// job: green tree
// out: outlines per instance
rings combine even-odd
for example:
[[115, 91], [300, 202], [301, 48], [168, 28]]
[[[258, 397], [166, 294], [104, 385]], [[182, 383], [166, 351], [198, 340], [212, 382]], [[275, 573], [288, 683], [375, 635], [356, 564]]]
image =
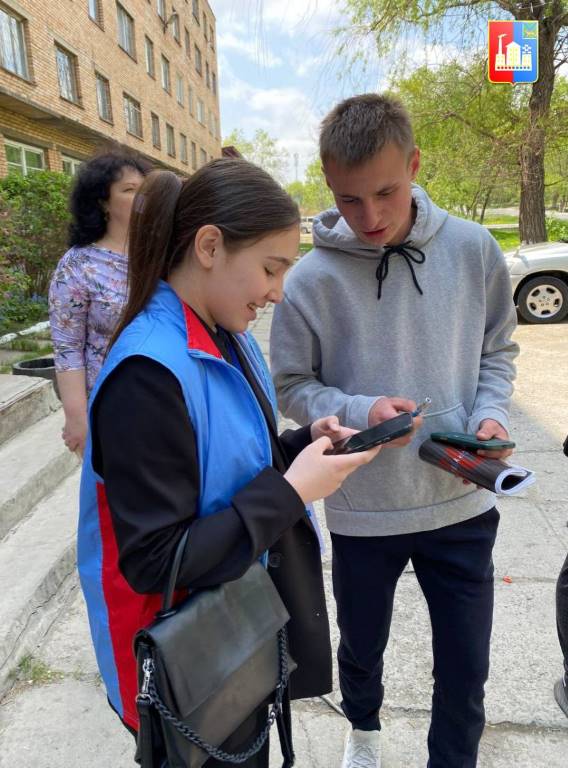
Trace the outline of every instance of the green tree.
[[550, 129], [547, 133], [547, 149], [545, 157], [545, 170], [546, 174], [545, 193], [546, 207], [564, 211], [568, 210], [568, 78], [557, 78], [550, 109]]
[[411, 115], [417, 144], [421, 148], [422, 166], [418, 180], [438, 203], [471, 218], [482, 220], [492, 195], [498, 190], [518, 188], [519, 170], [516, 154], [514, 150], [516, 132], [525, 106], [518, 91], [493, 88], [484, 76], [485, 62], [479, 58], [468, 66], [455, 62], [433, 69], [421, 67], [409, 77], [395, 80], [391, 89], [406, 105]]
[[307, 166], [306, 171], [304, 187], [305, 192], [304, 201], [304, 206], [308, 214], [317, 213], [335, 205], [333, 195], [326, 182], [321, 165], [320, 156], [316, 156], [312, 162]]
[[277, 140], [270, 136], [268, 132], [262, 129], [257, 130], [251, 140], [247, 139], [242, 130], [235, 129], [223, 140], [223, 146], [235, 146], [246, 159], [260, 166], [274, 177], [279, 183], [283, 184], [285, 180], [289, 157], [288, 151], [278, 145]]
[[[410, 34], [422, 32], [427, 41], [441, 41], [444, 37], [444, 27], [451, 12], [452, 32], [461, 31], [462, 40], [471, 42], [473, 32], [483, 20], [494, 18], [504, 13], [518, 20], [535, 20], [539, 22], [539, 78], [530, 88], [527, 110], [517, 131], [515, 148], [520, 170], [520, 235], [523, 242], [536, 242], [546, 240], [545, 209], [545, 145], [556, 72], [560, 65], [568, 60], [568, 0], [498, 0], [491, 2], [484, 0], [431, 0], [424, 2], [401, 0], [345, 0], [351, 23], [346, 33], [352, 51], [354, 34], [373, 38], [380, 53], [390, 51]], [[511, 87], [504, 84], [503, 90]]]
[[48, 171], [43, 171], [24, 176], [13, 173], [0, 180], [0, 217], [2, 232], [0, 243], [0, 258], [14, 270], [21, 272], [27, 277], [28, 295], [45, 296], [54, 267], [67, 249], [67, 234], [69, 218], [68, 206], [70, 179], [66, 174]]
[[234, 129], [223, 141], [223, 147], [234, 146], [245, 158], [250, 159], [254, 150], [253, 143], [247, 140], [242, 129]]
[[305, 194], [305, 188], [303, 182], [298, 181], [294, 181], [285, 187], [286, 191], [294, 200], [303, 212], [305, 206], [304, 202]]

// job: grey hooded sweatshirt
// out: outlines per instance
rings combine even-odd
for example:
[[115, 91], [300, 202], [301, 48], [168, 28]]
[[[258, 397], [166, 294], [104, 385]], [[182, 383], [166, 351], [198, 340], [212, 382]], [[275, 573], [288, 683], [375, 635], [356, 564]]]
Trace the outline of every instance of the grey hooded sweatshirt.
[[341, 423], [361, 430], [368, 427], [368, 413], [379, 396], [402, 396], [421, 402], [427, 395], [433, 400], [422, 427], [407, 447], [385, 447], [372, 463], [354, 472], [325, 503], [328, 528], [342, 535], [381, 536], [431, 530], [471, 518], [491, 508], [495, 500], [492, 493], [464, 485], [460, 479], [419, 459], [418, 446], [434, 431], [476, 432], [482, 420], [490, 417], [508, 429], [508, 415], [518, 346], [510, 339], [517, 323], [508, 271], [501, 250], [485, 227], [452, 216], [435, 205], [420, 186], [413, 185], [412, 194], [418, 211], [407, 241], [425, 253], [425, 263], [413, 265], [423, 296], [414, 285], [409, 265], [401, 254], [391, 254], [379, 301], [376, 271], [385, 249], [361, 243], [335, 208], [316, 217], [313, 228], [314, 248], [293, 268], [285, 284], [285, 299], [275, 307], [271, 338], [271, 366], [282, 412], [302, 425], [329, 414], [337, 414]]

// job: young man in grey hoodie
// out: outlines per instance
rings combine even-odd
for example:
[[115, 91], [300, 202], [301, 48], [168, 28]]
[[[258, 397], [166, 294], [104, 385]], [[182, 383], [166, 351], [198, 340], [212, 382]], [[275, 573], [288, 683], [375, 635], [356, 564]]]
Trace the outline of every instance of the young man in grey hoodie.
[[518, 347], [510, 338], [517, 322], [508, 273], [500, 248], [485, 228], [443, 212], [414, 181], [421, 163], [408, 116], [398, 100], [370, 93], [342, 101], [323, 121], [320, 142], [322, 166], [338, 207], [316, 217], [313, 229], [314, 249], [299, 262], [286, 281], [284, 302], [275, 307], [271, 341], [272, 369], [283, 413], [303, 425], [331, 412], [347, 425], [361, 430], [415, 407], [426, 395], [432, 399], [431, 411], [415, 424], [415, 434], [394, 444], [326, 500], [326, 515], [333, 542], [333, 580], [341, 638], [338, 656], [343, 709], [352, 726], [347, 738], [342, 768], [380, 767], [379, 712], [383, 698], [383, 653], [388, 639], [396, 582], [410, 559], [428, 604], [433, 634], [434, 682], [428, 768], [474, 768], [485, 720], [483, 700], [488, 668], [493, 606], [493, 549], [499, 518], [493, 495], [419, 460], [418, 445], [433, 431], [465, 431], [483, 439], [508, 437], [508, 415]]

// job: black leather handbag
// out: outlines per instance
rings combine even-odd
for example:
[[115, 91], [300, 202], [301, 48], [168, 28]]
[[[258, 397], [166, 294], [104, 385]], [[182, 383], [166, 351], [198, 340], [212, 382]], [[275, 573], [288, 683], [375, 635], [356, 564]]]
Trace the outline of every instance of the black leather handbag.
[[[237, 580], [194, 592], [177, 605], [173, 605], [174, 590], [188, 534], [187, 530], [178, 545], [162, 607], [151, 625], [137, 632], [134, 643], [138, 669], [138, 689], [137, 704], [140, 720], [136, 760], [145, 768], [162, 768], [155, 755], [167, 753], [167, 768], [200, 768], [210, 757], [234, 765], [241, 764], [260, 751], [268, 737], [271, 726], [277, 722], [285, 768], [294, 764], [290, 727], [288, 676], [297, 667], [287, 652], [286, 626], [289, 615], [269, 575], [259, 562], [254, 563], [242, 577]], [[220, 747], [235, 730], [263, 704], [270, 707], [265, 726], [245, 752], [230, 755]]]

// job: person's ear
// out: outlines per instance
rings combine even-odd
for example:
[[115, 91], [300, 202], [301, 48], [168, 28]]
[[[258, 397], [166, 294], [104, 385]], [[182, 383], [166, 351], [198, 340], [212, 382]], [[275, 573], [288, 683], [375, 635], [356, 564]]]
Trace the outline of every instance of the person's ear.
[[216, 257], [216, 252], [222, 244], [223, 240], [222, 234], [218, 227], [211, 225], [205, 225], [198, 230], [195, 238], [193, 251], [195, 256], [203, 268], [207, 269], [211, 269], [214, 265]]
[[410, 159], [409, 166], [410, 175], [411, 181], [414, 181], [418, 173], [420, 166], [420, 151], [418, 147], [415, 147]]

